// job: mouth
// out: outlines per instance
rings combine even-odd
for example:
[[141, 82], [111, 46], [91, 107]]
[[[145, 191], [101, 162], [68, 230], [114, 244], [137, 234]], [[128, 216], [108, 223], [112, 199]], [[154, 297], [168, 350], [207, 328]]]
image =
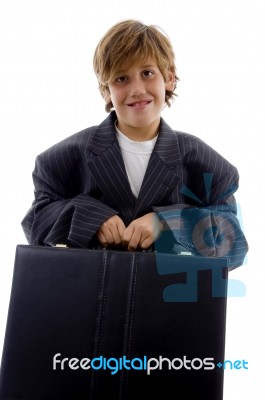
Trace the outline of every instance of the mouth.
[[144, 108], [144, 107], [152, 102], [152, 100], [147, 99], [145, 100], [137, 101], [130, 103], [127, 104], [127, 106], [134, 108]]

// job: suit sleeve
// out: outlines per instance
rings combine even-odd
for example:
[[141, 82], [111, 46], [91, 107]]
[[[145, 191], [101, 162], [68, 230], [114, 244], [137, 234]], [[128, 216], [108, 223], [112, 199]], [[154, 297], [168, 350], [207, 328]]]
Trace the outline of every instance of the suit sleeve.
[[[193, 168], [193, 172], [189, 183], [189, 187], [183, 184], [180, 190], [183, 197], [186, 201], [181, 204], [175, 204], [164, 207], [154, 207], [154, 211], [156, 212], [163, 224], [164, 230], [157, 244], [158, 248], [163, 248], [170, 235], [173, 236], [175, 242], [196, 255], [219, 257], [227, 257], [230, 270], [243, 264], [248, 249], [248, 245], [238, 215], [238, 208], [235, 199], [234, 194], [238, 188], [239, 175], [237, 169], [222, 158], [216, 152], [209, 152], [209, 157], [216, 157], [216, 165], [222, 164], [223, 168], [215, 168], [215, 173], [210, 173], [211, 167], [207, 169], [203, 166]], [[201, 189], [196, 192], [197, 187], [201, 187]]]
[[59, 243], [64, 243], [70, 246], [85, 248], [89, 247], [93, 242], [95, 234], [103, 222], [118, 212], [91, 195], [84, 192], [80, 194], [74, 193], [73, 187], [70, 183], [66, 173], [62, 174], [62, 168], [54, 166], [51, 168], [47, 160], [40, 155], [36, 158], [35, 168], [33, 172], [33, 179], [35, 190], [35, 199], [31, 207], [22, 221], [22, 227], [29, 244], [54, 246]]

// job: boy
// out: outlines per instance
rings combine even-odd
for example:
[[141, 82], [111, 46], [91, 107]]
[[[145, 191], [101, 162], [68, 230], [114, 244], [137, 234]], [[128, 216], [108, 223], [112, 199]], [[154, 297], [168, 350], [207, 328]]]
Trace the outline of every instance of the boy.
[[163, 106], [171, 104], [178, 79], [174, 59], [174, 53], [169, 39], [155, 26], [148, 26], [136, 20], [125, 20], [114, 25], [99, 42], [94, 55], [94, 68], [99, 84], [100, 91], [105, 101], [105, 110], [111, 114], [100, 125], [88, 128], [60, 142], [38, 156], [33, 174], [35, 189], [35, 199], [22, 224], [26, 236], [30, 244], [53, 246], [61, 242], [73, 247], [94, 248], [98, 246], [132, 251], [152, 249], [155, 243], [159, 251], [178, 251], [180, 245], [192, 252], [206, 256], [228, 256], [232, 267], [241, 265], [247, 251], [247, 244], [236, 216], [236, 207], [233, 195], [237, 188], [239, 178], [236, 168], [200, 139], [188, 134], [172, 130], [161, 117]]

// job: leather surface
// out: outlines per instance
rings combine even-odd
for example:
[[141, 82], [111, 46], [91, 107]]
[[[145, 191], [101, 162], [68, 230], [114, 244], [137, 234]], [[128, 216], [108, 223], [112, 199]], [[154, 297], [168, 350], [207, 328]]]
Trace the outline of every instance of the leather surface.
[[[190, 256], [159, 255], [151, 253], [52, 248], [40, 246], [17, 245], [12, 288], [0, 374], [0, 400], [24, 399], [37, 400], [51, 399], [130, 400], [139, 398], [158, 399], [184, 398], [188, 399], [221, 400], [223, 396], [223, 370], [217, 367], [212, 370], [182, 368], [177, 370], [165, 368], [152, 371], [149, 376], [145, 371], [124, 369], [113, 375], [110, 370], [54, 369], [52, 362], [54, 354], [61, 353], [61, 358], [90, 358], [102, 356], [106, 357], [149, 358], [162, 356], [170, 359], [186, 357], [190, 359], [210, 357], [217, 363], [224, 360], [226, 305], [226, 279], [222, 280], [222, 297], [212, 297], [212, 268], [222, 270], [226, 263], [224, 259], [214, 259]], [[190, 301], [180, 301], [173, 296], [178, 287], [185, 290], [189, 273], [196, 270], [197, 301], [190, 295]], [[225, 278], [227, 271], [226, 267], [223, 273]]]

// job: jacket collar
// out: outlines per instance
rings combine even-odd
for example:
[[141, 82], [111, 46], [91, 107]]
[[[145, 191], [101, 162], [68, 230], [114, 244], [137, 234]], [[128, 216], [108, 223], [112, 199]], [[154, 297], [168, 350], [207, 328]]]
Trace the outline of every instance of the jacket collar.
[[[154, 152], [167, 166], [172, 167], [179, 163], [181, 158], [180, 156], [179, 145], [176, 132], [161, 118], [158, 138], [154, 150]], [[117, 118], [115, 111], [112, 111], [108, 117], [97, 127], [92, 139], [91, 143], [90, 148], [95, 154], [99, 154], [105, 151], [109, 147], [117, 141], [116, 138], [115, 122]]]
[[116, 113], [112, 112], [96, 129], [90, 144], [89, 150], [93, 152], [96, 156], [91, 158], [89, 162], [89, 168], [110, 206], [115, 209], [119, 210], [123, 210], [123, 217], [126, 224], [132, 220], [152, 210], [152, 207], [167, 204], [168, 199], [178, 183], [179, 179], [175, 171], [175, 167], [180, 161], [180, 157], [178, 141], [176, 133], [161, 119], [159, 134], [154, 150], [151, 155], [139, 195], [137, 199], [133, 196], [130, 186], [116, 135], [115, 127]]

